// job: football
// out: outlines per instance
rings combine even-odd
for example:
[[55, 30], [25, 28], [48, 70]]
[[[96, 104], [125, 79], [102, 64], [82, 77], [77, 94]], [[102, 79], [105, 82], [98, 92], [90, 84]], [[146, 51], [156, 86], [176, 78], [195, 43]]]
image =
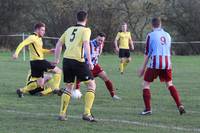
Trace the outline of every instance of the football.
[[74, 89], [72, 92], [72, 96], [71, 94], [72, 98], [76, 99], [80, 99], [82, 96], [82, 94], [79, 89]]

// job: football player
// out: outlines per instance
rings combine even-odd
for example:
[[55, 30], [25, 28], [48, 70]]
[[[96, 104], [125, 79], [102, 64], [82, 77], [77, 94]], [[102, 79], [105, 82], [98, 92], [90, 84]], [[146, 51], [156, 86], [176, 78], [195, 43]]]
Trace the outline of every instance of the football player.
[[141, 115], [145, 115], [152, 114], [151, 104], [151, 100], [150, 85], [157, 77], [159, 77], [161, 82], [165, 82], [166, 86], [170, 92], [171, 95], [174, 100], [179, 111], [181, 115], [185, 113], [185, 110], [183, 105], [181, 102], [179, 94], [175, 86], [172, 81], [172, 74], [171, 53], [171, 38], [169, 34], [161, 28], [161, 20], [158, 18], [153, 18], [152, 21], [152, 25], [153, 31], [148, 34], [147, 37], [146, 44], [146, 48], [144, 58], [144, 62], [142, 66], [139, 70], [139, 75], [140, 77], [144, 75], [143, 88], [143, 98], [145, 106], [145, 108], [143, 112], [141, 112]]
[[114, 42], [115, 44], [115, 49], [118, 54], [119, 58], [120, 58], [120, 62], [119, 69], [121, 74], [123, 74], [125, 69], [127, 65], [131, 60], [130, 53], [130, 49], [133, 50], [134, 50], [133, 40], [132, 39], [131, 34], [132, 33], [128, 32], [127, 28], [127, 24], [128, 23], [124, 22], [121, 27], [121, 31], [117, 33], [117, 35]]
[[[98, 77], [102, 79], [104, 82], [106, 86], [106, 87], [110, 94], [113, 99], [119, 100], [121, 99], [120, 97], [116, 95], [115, 89], [112, 82], [109, 78], [106, 73], [103, 69], [98, 62], [98, 59], [102, 52], [103, 46], [104, 46], [104, 42], [106, 37], [105, 33], [101, 32], [100, 32], [96, 38], [96, 39], [91, 40], [90, 43], [90, 49], [91, 59], [94, 66], [93, 70], [91, 70], [92, 73], [94, 77]], [[80, 89], [80, 83], [78, 80], [76, 83], [76, 89]], [[87, 60], [85, 57], [86, 61], [87, 63]]]

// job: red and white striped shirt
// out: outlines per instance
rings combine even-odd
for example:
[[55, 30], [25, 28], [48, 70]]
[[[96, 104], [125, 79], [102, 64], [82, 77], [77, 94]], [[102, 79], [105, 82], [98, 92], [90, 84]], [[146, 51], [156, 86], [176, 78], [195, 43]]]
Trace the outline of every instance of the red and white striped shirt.
[[170, 35], [161, 28], [155, 28], [154, 30], [147, 35], [146, 44], [145, 55], [147, 55], [150, 59], [147, 66], [148, 68], [163, 69], [171, 69], [171, 39]]

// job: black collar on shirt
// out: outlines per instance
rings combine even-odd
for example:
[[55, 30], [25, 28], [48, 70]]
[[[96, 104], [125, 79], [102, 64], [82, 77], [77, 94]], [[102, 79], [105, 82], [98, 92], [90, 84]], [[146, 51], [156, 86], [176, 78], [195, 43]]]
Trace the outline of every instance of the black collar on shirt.
[[80, 24], [76, 24], [75, 26], [86, 27], [86, 26]]
[[32, 34], [38, 36], [37, 33], [33, 32]]
[[33, 32], [32, 35], [34, 35], [40, 37], [37, 33]]

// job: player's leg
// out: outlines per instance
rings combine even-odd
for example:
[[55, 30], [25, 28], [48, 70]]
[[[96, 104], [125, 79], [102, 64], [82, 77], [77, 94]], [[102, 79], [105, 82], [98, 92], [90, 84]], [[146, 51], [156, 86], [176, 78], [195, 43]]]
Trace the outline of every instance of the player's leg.
[[[25, 86], [22, 88], [16, 90], [16, 94], [17, 93], [19, 97], [23, 97], [23, 94], [29, 92], [29, 89], [31, 91], [37, 88], [37, 83], [35, 87], [34, 85], [36, 84], [32, 81], [35, 81], [36, 83], [37, 78], [33, 79], [31, 75], [31, 70], [29, 70], [27, 75], [26, 82], [26, 86]], [[34, 87], [36, 88], [33, 88]], [[31, 89], [32, 88], [34, 89]], [[33, 93], [34, 95], [34, 92]]]
[[53, 92], [58, 94], [60, 91], [59, 92], [60, 87], [59, 89], [61, 78], [61, 76], [62, 70], [58, 67], [54, 65], [53, 65], [48, 61], [44, 60], [43, 63], [43, 71], [48, 72], [52, 72], [53, 74], [52, 80], [49, 82], [51, 82], [49, 87], [46, 87], [46, 88], [42, 95], [45, 95]]
[[123, 49], [119, 49], [119, 56], [120, 60], [119, 69], [121, 74], [123, 74], [124, 70], [125, 56], [125, 50]]
[[73, 67], [76, 67], [73, 65], [73, 61], [69, 59], [64, 58], [63, 61], [63, 77], [64, 81], [66, 84], [66, 88], [65, 88], [61, 97], [61, 103], [59, 116], [59, 120], [66, 120], [66, 114], [69, 102], [70, 102], [71, 96], [71, 92], [73, 88], [73, 84], [75, 80], [75, 75], [73, 71], [72, 70]]
[[61, 97], [61, 103], [59, 116], [59, 120], [63, 121], [66, 120], [67, 120], [66, 114], [67, 110], [71, 97], [71, 92], [73, 88], [73, 83], [67, 83], [66, 86], [66, 88], [65, 88]]
[[30, 91], [29, 92], [30, 95], [37, 95], [42, 91], [45, 89], [39, 87], [35, 89]]
[[170, 69], [165, 69], [167, 70], [162, 70], [160, 73], [159, 77], [161, 82], [165, 82], [166, 84], [166, 86], [170, 92], [170, 93], [176, 104], [178, 109], [179, 109], [180, 114], [183, 115], [181, 114], [185, 113], [184, 107], [181, 102], [179, 94], [176, 88], [173, 84], [172, 77], [172, 70]]
[[52, 85], [53, 79], [53, 75], [49, 73], [45, 73], [47, 74], [44, 74], [44, 83], [45, 81], [44, 86], [44, 90], [39, 93], [40, 96], [43, 96], [47, 95], [52, 92], [52, 87], [53, 89]]
[[124, 72], [124, 68], [125, 58], [120, 58], [120, 66], [119, 64], [120, 73], [123, 74]]
[[125, 66], [123, 66], [125, 70], [125, 68], [126, 68], [131, 59], [132, 58], [126, 58], [126, 59], [123, 65]]
[[179, 93], [174, 85], [173, 86], [172, 80], [167, 82], [166, 81], [166, 86], [170, 92], [171, 95], [175, 102], [178, 109], [180, 113], [181, 116], [184, 112], [185, 114], [186, 112], [182, 103], [181, 102]]
[[126, 67], [131, 60], [130, 53], [130, 51], [128, 50], [126, 50], [125, 55], [126, 56], [124, 64], [124, 71]]
[[25, 86], [22, 88], [16, 90], [16, 92], [20, 98], [23, 97], [24, 94], [34, 90], [37, 88], [41, 88], [42, 91], [43, 86], [42, 82], [43, 84], [43, 78], [33, 78], [28, 82], [27, 82], [26, 86]]
[[33, 90], [28, 92], [31, 94], [33, 94], [35, 91], [35, 95], [37, 93], [41, 96], [47, 95], [48, 94], [52, 92], [51, 85], [50, 87], [49, 81], [50, 83], [52, 79], [52, 75], [47, 73], [48, 74], [44, 74], [43, 80], [44, 78], [44, 87], [43, 88], [39, 87], [38, 86], [37, 90]]
[[158, 74], [157, 70], [148, 68], [147, 69], [145, 72], [144, 76], [144, 80], [142, 84], [143, 92], [143, 99], [145, 107], [144, 111], [140, 114], [143, 115], [152, 114], [151, 103], [151, 96], [150, 87], [150, 83], [154, 81], [153, 80], [157, 78]]
[[29, 81], [25, 87], [21, 88], [16, 90], [16, 92], [20, 98], [23, 97], [23, 94], [27, 93], [33, 90], [34, 90], [39, 87], [37, 83], [37, 80], [33, 80], [35, 81]]
[[140, 114], [142, 115], [152, 114], [150, 113], [152, 113], [151, 108], [151, 97], [150, 86], [150, 82], [145, 81], [144, 80], [142, 85], [143, 87], [143, 99], [145, 107], [144, 111]]
[[80, 61], [77, 65], [76, 74], [78, 82], [79, 81], [84, 81], [87, 87], [87, 90], [85, 94], [85, 100], [84, 98], [85, 103], [83, 116], [82, 119], [90, 122], [94, 122], [95, 121], [94, 117], [91, 112], [92, 107], [94, 102], [95, 96], [95, 92], [96, 86], [94, 78], [90, 70], [89, 69], [88, 65], [84, 63], [80, 63]]
[[87, 91], [85, 95], [85, 106], [84, 110], [83, 119], [84, 120], [91, 122], [97, 121], [94, 119], [94, 117], [91, 112], [92, 107], [94, 102], [95, 96], [95, 91], [96, 87], [95, 80], [90, 80], [86, 82], [87, 87]]
[[51, 71], [55, 73], [54, 75], [53, 73], [53, 89], [59, 89], [60, 87], [61, 78], [62, 70], [58, 67], [56, 66], [55, 68], [51, 70]]
[[61, 91], [59, 87], [60, 87], [61, 75], [61, 73], [57, 73], [53, 74], [51, 79], [49, 80], [48, 81], [45, 85], [44, 89], [45, 90], [40, 93], [42, 95], [47, 95], [53, 92], [54, 94], [58, 94], [60, 96], [62, 92]]
[[109, 92], [111, 96], [112, 97], [117, 100], [118, 100], [122, 99], [115, 94], [115, 89], [114, 89], [112, 81], [111, 81], [105, 72], [106, 71], [103, 71], [99, 73], [98, 76], [99, 77], [103, 80], [107, 88], [107, 89]]
[[[42, 89], [38, 84], [37, 82], [37, 87], [36, 86], [33, 86], [32, 88], [27, 91], [31, 94], [38, 94], [38, 92], [40, 96], [41, 94], [45, 95], [45, 94], [45, 93], [44, 94], [41, 92], [44, 92], [44, 91], [47, 92], [48, 89], [48, 92], [49, 90], [48, 88], [47, 90], [47, 84], [46, 86], [47, 82], [49, 82], [50, 81], [52, 77], [50, 76], [52, 75], [49, 75], [45, 74], [43, 80], [44, 78], [44, 86]], [[35, 87], [37, 88], [34, 89], [33, 87]], [[49, 93], [46, 93], [47, 95]]]
[[75, 85], [75, 89], [80, 90], [80, 86], [81, 82], [77, 80], [76, 79]]

